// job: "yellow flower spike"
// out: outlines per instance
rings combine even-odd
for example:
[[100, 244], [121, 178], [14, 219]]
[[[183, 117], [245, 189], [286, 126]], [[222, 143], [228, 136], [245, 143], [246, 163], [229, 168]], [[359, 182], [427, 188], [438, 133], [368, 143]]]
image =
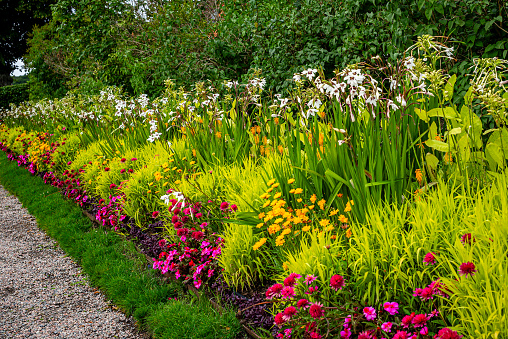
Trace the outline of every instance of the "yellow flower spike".
[[282, 195], [283, 194], [279, 192], [274, 195], [274, 199], [277, 199], [281, 197]]
[[280, 184], [279, 183], [275, 183], [271, 185], [272, 188], [276, 188], [279, 187]]
[[319, 201], [318, 204], [321, 210], [324, 210], [324, 207], [326, 203], [326, 200], [323, 199]]
[[270, 205], [270, 201], [268, 201], [264, 203], [262, 207], [265, 208]]
[[288, 184], [291, 184], [295, 182], [295, 180], [296, 179], [292, 178], [288, 180]]
[[261, 228], [264, 224], [263, 222], [256, 225], [257, 228]]
[[276, 242], [275, 241], [276, 246], [280, 246], [284, 245], [285, 241], [284, 237], [277, 237]]
[[267, 186], [271, 186], [275, 183], [276, 179], [272, 179], [267, 182]]
[[260, 240], [253, 245], [253, 250], [255, 251], [259, 249], [262, 245], [266, 243], [267, 238], [261, 238]]
[[314, 204], [317, 199], [317, 198], [316, 194], [313, 194], [310, 199], [310, 201]]

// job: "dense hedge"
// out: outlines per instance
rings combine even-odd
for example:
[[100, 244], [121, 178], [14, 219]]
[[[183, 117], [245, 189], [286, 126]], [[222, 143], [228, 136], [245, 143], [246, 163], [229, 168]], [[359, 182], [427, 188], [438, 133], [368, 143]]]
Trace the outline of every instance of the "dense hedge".
[[21, 102], [29, 100], [29, 88], [28, 84], [24, 83], [24, 84], [13, 85], [9, 86], [0, 87], [0, 108], [8, 108], [11, 103], [17, 104]]

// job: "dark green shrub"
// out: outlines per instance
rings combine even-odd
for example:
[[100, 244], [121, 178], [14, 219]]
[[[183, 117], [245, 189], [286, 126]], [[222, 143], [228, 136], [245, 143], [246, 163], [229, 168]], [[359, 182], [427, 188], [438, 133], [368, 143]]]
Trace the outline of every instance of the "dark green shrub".
[[14, 85], [0, 87], [0, 108], [8, 108], [11, 103], [16, 104], [29, 100], [29, 87], [27, 83], [22, 84]]

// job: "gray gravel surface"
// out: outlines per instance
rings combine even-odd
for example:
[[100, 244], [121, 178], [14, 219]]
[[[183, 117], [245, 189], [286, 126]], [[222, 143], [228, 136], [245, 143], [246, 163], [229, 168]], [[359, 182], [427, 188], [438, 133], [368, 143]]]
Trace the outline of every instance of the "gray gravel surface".
[[0, 338], [48, 338], [145, 338], [143, 334], [138, 333], [131, 319], [115, 309], [114, 305], [108, 302], [101, 292], [90, 287], [79, 266], [64, 253], [53, 240], [38, 228], [34, 217], [26, 211], [16, 197], [11, 196], [0, 184]]

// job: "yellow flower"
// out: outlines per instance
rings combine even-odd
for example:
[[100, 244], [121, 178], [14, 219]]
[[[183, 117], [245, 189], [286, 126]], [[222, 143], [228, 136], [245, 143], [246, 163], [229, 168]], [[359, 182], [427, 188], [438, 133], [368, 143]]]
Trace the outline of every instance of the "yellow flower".
[[283, 218], [279, 218], [275, 220], [274, 223], [278, 224], [284, 221], [284, 219]]
[[275, 241], [276, 246], [280, 246], [284, 245], [285, 241], [284, 236], [280, 236], [276, 238], [276, 243]]
[[327, 219], [323, 219], [319, 221], [319, 224], [323, 227], [324, 227], [330, 224], [329, 220]]
[[297, 201], [298, 202], [300, 203], [304, 200], [302, 198], [298, 198]]
[[269, 188], [266, 192], [269, 193], [273, 191], [273, 188]]
[[329, 225], [326, 229], [327, 232], [331, 231], [335, 228], [334, 227], [333, 225]]
[[352, 236], [352, 232], [350, 228], [348, 228], [346, 232], [346, 237], [349, 238]]
[[194, 149], [192, 149], [192, 153], [195, 158], [196, 155], [196, 150]]
[[268, 199], [271, 195], [267, 193], [263, 193], [260, 197], [262, 199]]
[[176, 180], [174, 183], [177, 185], [181, 184], [181, 181], [180, 180]]
[[265, 208], [270, 205], [270, 201], [266, 201], [263, 205], [262, 207]]
[[218, 139], [220, 139], [222, 135], [221, 136], [221, 132], [216, 132], [216, 134], [215, 134]]
[[149, 186], [153, 186], [153, 184], [155, 183], [151, 182], [150, 181]]
[[163, 168], [167, 168], [168, 167], [168, 163], [167, 162], [163, 164], [162, 165]]
[[281, 236], [283, 236], [287, 235], [291, 233], [291, 229], [287, 228], [283, 230], [281, 234]]
[[158, 171], [154, 173], [155, 180], [158, 181], [160, 180], [162, 176], [160, 172], [159, 173]]
[[279, 192], [274, 195], [274, 199], [276, 199], [280, 198], [282, 194]]
[[292, 178], [288, 180], [288, 184], [291, 184], [295, 182], [295, 180], [296, 179]]
[[303, 189], [299, 188], [298, 188], [294, 190], [294, 194], [299, 194], [303, 193]]
[[346, 211], [346, 213], [351, 211], [352, 207], [351, 209], [351, 205], [354, 205], [353, 201], [351, 200], [349, 201], [348, 201], [344, 210], [345, 213]]
[[149, 191], [148, 189], [147, 194], [151, 194], [152, 193], [150, 189]]
[[348, 222], [348, 218], [341, 214], [338, 218], [341, 223], [346, 223]]
[[255, 250], [255, 251], [259, 249], [265, 242], [266, 244], [267, 238], [261, 238], [260, 240], [253, 245], [253, 250]]
[[312, 228], [310, 226], [306, 226], [302, 228], [302, 231], [306, 232], [310, 230]]
[[168, 185], [168, 182], [163, 182], [165, 183], [161, 186], [166, 187], [164, 186]]
[[191, 161], [190, 164], [191, 165], [195, 164], [195, 161]]
[[269, 225], [268, 230], [269, 234], [273, 234], [279, 231], [280, 231], [281, 228], [280, 225], [276, 224], [274, 224], [270, 226]]
[[[288, 264], [290, 263], [286, 261], [285, 263], [284, 261], [282, 265], [284, 270], [288, 270], [289, 269]], [[303, 329], [303, 326], [302, 327]]]
[[336, 209], [335, 209], [331, 211], [329, 215], [329, 216], [333, 216], [337, 214], [338, 214], [339, 211]]
[[259, 219], [263, 219], [265, 217], [265, 213], [263, 212], [261, 212], [258, 216]]
[[276, 179], [272, 179], [267, 182], [267, 186], [271, 186], [272, 185], [275, 183]]
[[317, 198], [316, 194], [313, 194], [310, 199], [311, 203], [313, 203], [314, 204], [317, 199]]
[[324, 210], [324, 206], [326, 202], [327, 201], [323, 199], [319, 201], [318, 204], [321, 210]]
[[273, 183], [275, 184], [271, 185], [272, 188], [275, 188], [279, 187], [280, 184], [278, 183]]
[[257, 226], [255, 227], [260, 228], [265, 224], [263, 222], [258, 224], [257, 225]]
[[292, 189], [288, 192], [291, 194], [295, 192], [295, 189]]
[[415, 172], [416, 178], [420, 185], [421, 185], [423, 179], [423, 175], [420, 169], [416, 169]]
[[310, 210], [314, 209], [315, 206], [313, 205], [309, 205], [311, 206], [308, 206], [309, 211]]

